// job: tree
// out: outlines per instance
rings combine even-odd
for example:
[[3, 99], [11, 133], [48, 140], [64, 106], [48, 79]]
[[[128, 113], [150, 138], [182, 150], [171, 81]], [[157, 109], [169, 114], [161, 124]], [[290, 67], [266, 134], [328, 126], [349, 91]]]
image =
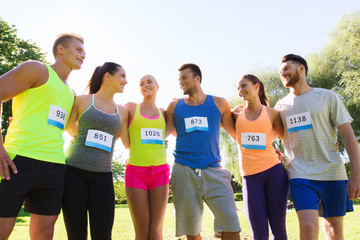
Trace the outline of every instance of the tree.
[[[0, 17], [0, 76], [7, 72], [11, 70], [21, 63], [28, 60], [37, 60], [45, 63], [45, 53], [42, 53], [40, 48], [35, 45], [37, 44], [32, 43], [28, 40], [26, 41], [21, 39], [17, 37], [17, 31], [14, 25], [11, 26]], [[6, 134], [9, 122], [9, 117], [12, 116], [11, 104], [11, 100], [8, 101], [3, 103], [2, 109], [3, 107], [2, 120], [2, 132], [3, 138]]]
[[309, 56], [308, 61], [310, 72], [309, 78], [311, 86], [321, 87], [334, 90], [336, 92], [341, 96], [346, 106], [354, 119], [352, 126], [356, 135], [359, 140], [360, 132], [360, 119], [356, 117], [360, 115], [360, 59], [360, 11], [356, 11], [356, 12], [344, 15], [335, 28], [329, 37], [329, 41], [322, 50]]
[[124, 182], [125, 168], [124, 160], [123, 155], [123, 150], [121, 150], [118, 146], [114, 152], [112, 164], [113, 179], [115, 196], [118, 200], [120, 202], [125, 199], [126, 199], [125, 188]]
[[[309, 69], [309, 74], [307, 78], [309, 85], [313, 87], [319, 87], [333, 90], [339, 94], [354, 119], [352, 126], [359, 142], [360, 140], [360, 119], [356, 116], [360, 116], [360, 25], [360, 12], [358, 11], [353, 13], [344, 15], [332, 33], [330, 34], [328, 43], [318, 52], [310, 54], [307, 58]], [[279, 78], [278, 68], [274, 67], [268, 67], [266, 68], [259, 68], [254, 71], [256, 76], [263, 82], [268, 96], [270, 100], [270, 106], [273, 107], [277, 101], [283, 97], [288, 93], [288, 89], [284, 88]], [[225, 160], [225, 167], [234, 175], [236, 180], [240, 180], [237, 155], [237, 146], [226, 133], [221, 132], [221, 147]], [[235, 96], [228, 100], [232, 107], [240, 104], [239, 97]], [[339, 137], [340, 144], [338, 149], [344, 153], [344, 147], [341, 138]], [[278, 149], [283, 150], [282, 141], [278, 141]]]

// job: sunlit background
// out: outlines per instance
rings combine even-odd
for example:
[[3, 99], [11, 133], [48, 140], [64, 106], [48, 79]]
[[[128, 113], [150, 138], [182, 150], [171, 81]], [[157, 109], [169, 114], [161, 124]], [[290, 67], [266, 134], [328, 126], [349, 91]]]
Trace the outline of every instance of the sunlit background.
[[[203, 89], [207, 93], [227, 98], [235, 94], [235, 82], [237, 78], [259, 66], [278, 65], [280, 58], [287, 53], [296, 53], [305, 57], [312, 52], [320, 50], [327, 41], [328, 34], [336, 25], [342, 15], [360, 7], [360, 1], [356, 0], [328, 1], [323, 0], [283, 1], [255, 1], [231, 0], [227, 1], [199, 0], [132, 0], [73, 1], [26, 0], [0, 0], [0, 17], [11, 25], [16, 25], [19, 37], [37, 44], [43, 51], [48, 53], [47, 60], [53, 62], [51, 51], [52, 45], [57, 34], [67, 32], [76, 32], [84, 37], [87, 57], [81, 70], [72, 72], [68, 83], [78, 94], [82, 94], [95, 67], [107, 61], [117, 62], [123, 66], [127, 73], [128, 84], [125, 88], [125, 93], [116, 95], [116, 102], [123, 104], [130, 101], [141, 102], [138, 84], [139, 78], [148, 72], [157, 78], [160, 85], [157, 101], [158, 106], [165, 108], [173, 98], [182, 96], [177, 80], [178, 74], [177, 67], [186, 62], [193, 62], [199, 65], [203, 73]], [[172, 151], [175, 139], [171, 138], [169, 145], [169, 162], [172, 162]], [[117, 144], [117, 148], [121, 150], [121, 144]]]

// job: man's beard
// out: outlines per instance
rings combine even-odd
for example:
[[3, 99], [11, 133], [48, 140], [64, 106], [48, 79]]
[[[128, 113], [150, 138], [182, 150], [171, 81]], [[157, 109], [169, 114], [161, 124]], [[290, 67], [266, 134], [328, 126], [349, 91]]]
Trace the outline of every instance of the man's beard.
[[300, 79], [300, 75], [298, 70], [296, 70], [292, 75], [291, 73], [289, 80], [285, 80], [284, 85], [284, 86], [288, 88], [289, 87], [293, 87]]

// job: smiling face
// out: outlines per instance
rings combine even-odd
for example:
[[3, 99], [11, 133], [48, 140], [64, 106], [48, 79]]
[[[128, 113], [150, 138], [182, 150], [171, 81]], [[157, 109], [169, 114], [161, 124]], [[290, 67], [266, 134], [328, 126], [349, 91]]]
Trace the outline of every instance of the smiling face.
[[185, 95], [187, 94], [191, 95], [193, 92], [196, 86], [195, 87], [196, 80], [198, 80], [201, 78], [198, 76], [194, 77], [194, 75], [190, 68], [187, 68], [179, 72], [179, 79], [178, 79], [180, 87], [183, 91], [184, 96]]
[[279, 70], [280, 77], [284, 86], [288, 88], [293, 87], [299, 82], [300, 78], [301, 65], [298, 63], [291, 61], [288, 61], [281, 63], [280, 68], [280, 72]]
[[121, 93], [124, 91], [125, 86], [127, 83], [126, 77], [126, 73], [124, 69], [121, 67], [117, 67], [117, 71], [111, 75], [109, 74], [110, 81], [112, 85], [116, 92]]
[[85, 58], [85, 52], [83, 44], [79, 40], [73, 39], [70, 40], [65, 43], [67, 44], [62, 45], [58, 45], [59, 53], [61, 53], [64, 63], [72, 69], [77, 70], [75, 69], [80, 69], [82, 65]]
[[255, 97], [258, 97], [259, 85], [260, 84], [254, 84], [249, 80], [246, 78], [242, 78], [238, 83], [238, 93], [239, 97], [245, 101], [248, 101]]
[[153, 76], [148, 74], [148, 75], [143, 76], [140, 80], [140, 89], [141, 93], [143, 96], [147, 96], [156, 94], [159, 88], [158, 84], [156, 80]]

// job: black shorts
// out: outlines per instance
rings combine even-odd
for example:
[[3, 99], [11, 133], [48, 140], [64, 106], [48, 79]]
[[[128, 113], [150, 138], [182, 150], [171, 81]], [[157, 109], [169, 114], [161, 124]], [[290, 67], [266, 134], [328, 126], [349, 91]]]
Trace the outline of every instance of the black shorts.
[[17, 217], [22, 205], [25, 200], [25, 211], [31, 213], [42, 215], [58, 215], [60, 212], [64, 189], [65, 177], [66, 169], [65, 165], [42, 161], [37, 160], [30, 158], [17, 155], [13, 160], [19, 173], [14, 175], [11, 169], [10, 180], [3, 179], [0, 184], [0, 217]]

